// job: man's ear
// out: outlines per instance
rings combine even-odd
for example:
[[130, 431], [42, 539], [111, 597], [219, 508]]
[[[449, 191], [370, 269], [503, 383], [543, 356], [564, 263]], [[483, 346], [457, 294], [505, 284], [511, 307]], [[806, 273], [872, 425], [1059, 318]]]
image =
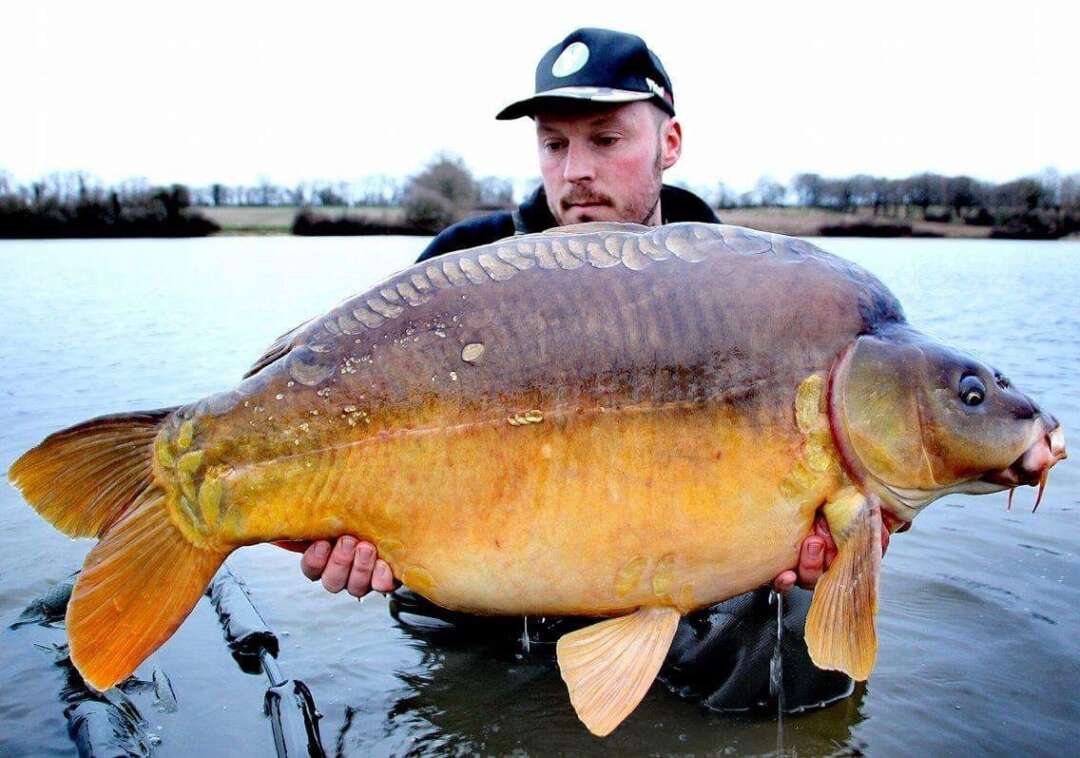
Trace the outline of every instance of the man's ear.
[[662, 164], [664, 170], [671, 168], [678, 160], [681, 155], [682, 139], [682, 133], [681, 124], [678, 119], [673, 117], [667, 123], [661, 136], [661, 150], [663, 151]]

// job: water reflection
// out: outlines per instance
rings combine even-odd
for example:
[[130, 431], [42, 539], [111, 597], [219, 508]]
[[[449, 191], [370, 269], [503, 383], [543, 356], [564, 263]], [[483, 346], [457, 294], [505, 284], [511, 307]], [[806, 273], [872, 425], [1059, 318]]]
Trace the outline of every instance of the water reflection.
[[361, 698], [345, 706], [345, 718], [335, 735], [324, 733], [324, 743], [340, 756], [404, 751], [426, 754], [538, 754], [613, 755], [641, 751], [646, 745], [649, 752], [712, 755], [783, 752], [810, 754], [829, 754], [850, 743], [853, 727], [862, 720], [860, 709], [865, 691], [861, 686], [835, 707], [802, 715], [788, 715], [781, 724], [772, 709], [765, 708], [738, 714], [717, 714], [698, 703], [681, 698], [658, 682], [638, 708], [612, 735], [603, 739], [591, 736], [574, 714], [556, 664], [552, 646], [532, 641], [527, 654], [508, 626], [505, 635], [482, 637], [449, 629], [420, 629], [402, 625], [405, 638], [420, 656], [419, 664], [396, 674], [403, 687], [390, 708], [382, 713], [369, 710]]
[[71, 661], [64, 631], [63, 619], [73, 586], [73, 577], [51, 588], [42, 596], [31, 601], [7, 631], [52, 664], [59, 675], [57, 697], [67, 723], [68, 735], [81, 756], [108, 756], [115, 755], [148, 756], [160, 739], [152, 730], [143, 713], [151, 708], [162, 713], [175, 713], [177, 709], [176, 697], [168, 676], [156, 668], [150, 681], [132, 677], [104, 693], [89, 688]]

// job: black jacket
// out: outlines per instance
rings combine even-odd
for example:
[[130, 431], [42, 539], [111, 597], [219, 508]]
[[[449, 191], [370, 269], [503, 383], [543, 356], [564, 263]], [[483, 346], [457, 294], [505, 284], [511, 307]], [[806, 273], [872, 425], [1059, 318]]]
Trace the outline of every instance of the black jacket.
[[[799, 710], [835, 700], [852, 692], [853, 682], [844, 674], [816, 669], [810, 660], [802, 634], [811, 594], [797, 589], [786, 595], [782, 617], [783, 633], [778, 637], [778, 615], [774, 599], [767, 587], [736, 597], [683, 618], [660, 676], [674, 693], [698, 701], [715, 710], [743, 710], [756, 707], [775, 709], [778, 700], [786, 710]], [[449, 252], [487, 244], [515, 234], [540, 232], [558, 225], [548, 208], [542, 186], [513, 212], [503, 211], [460, 221], [437, 235], [418, 258], [418, 262]], [[493, 619], [446, 611], [404, 588], [391, 596], [391, 613], [403, 624], [416, 633], [468, 639], [503, 640], [509, 645], [523, 644], [521, 619]], [[664, 184], [660, 195], [664, 223], [691, 221], [720, 223], [712, 209], [693, 193]], [[552, 655], [557, 637], [592, 621], [574, 618], [530, 618], [526, 625], [530, 650]], [[773, 657], [781, 650], [782, 672], [778, 677]]]
[[[490, 243], [517, 233], [537, 233], [558, 226], [547, 205], [545, 191], [542, 186], [514, 211], [501, 211], [464, 220], [449, 227], [436, 236], [419, 257], [417, 263], [438, 255]], [[705, 202], [689, 191], [664, 184], [661, 191], [661, 207], [664, 223], [692, 221], [711, 223], [719, 223], [717, 216]]]

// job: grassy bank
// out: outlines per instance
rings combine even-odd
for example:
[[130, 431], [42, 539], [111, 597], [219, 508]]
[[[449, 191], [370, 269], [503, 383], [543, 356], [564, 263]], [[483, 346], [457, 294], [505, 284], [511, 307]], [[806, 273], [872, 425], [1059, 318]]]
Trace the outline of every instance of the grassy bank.
[[[220, 226], [223, 234], [289, 234], [295, 218], [300, 209], [296, 206], [276, 206], [272, 207], [200, 207], [192, 209]], [[390, 207], [353, 207], [327, 206], [315, 209], [319, 215], [335, 219], [346, 218], [391, 225], [404, 224], [404, 213], [402, 209]]]
[[[718, 214], [724, 223], [738, 225], [769, 232], [794, 236], [826, 236], [831, 232], [833, 236], [844, 236], [843, 229], [847, 227], [862, 227], [861, 233], [851, 230], [850, 236], [905, 236], [961, 238], [989, 238], [992, 229], [988, 226], [975, 226], [957, 222], [946, 223], [893, 219], [874, 215], [870, 210], [853, 213], [798, 207], [771, 207], [767, 208], [736, 208], [719, 210]], [[883, 233], [876, 235], [866, 233], [866, 227], [898, 223], [910, 226], [912, 233], [902, 235]]]
[[[890, 223], [895, 224], [896, 220], [873, 216], [872, 212], [843, 213], [834, 211], [793, 207], [737, 208], [718, 211], [723, 222], [770, 232], [796, 236], [822, 236], [824, 232], [841, 233], [845, 227], [857, 224], [861, 226]], [[200, 207], [192, 209], [221, 227], [223, 234], [288, 234], [299, 208], [295, 206], [271, 207]], [[318, 215], [333, 218], [348, 218], [393, 226], [404, 224], [404, 213], [401, 208], [385, 207], [331, 207], [315, 208]], [[992, 228], [959, 223], [945, 223], [918, 221], [901, 221], [911, 227], [911, 236], [927, 236], [961, 238], [988, 238]], [[863, 236], [853, 230], [853, 236]], [[896, 236], [886, 233], [879, 236]]]

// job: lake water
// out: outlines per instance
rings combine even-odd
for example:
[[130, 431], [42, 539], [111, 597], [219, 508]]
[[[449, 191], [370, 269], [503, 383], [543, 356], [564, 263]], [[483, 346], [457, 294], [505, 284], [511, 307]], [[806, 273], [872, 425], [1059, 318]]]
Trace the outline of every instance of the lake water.
[[[1031, 514], [1034, 490], [1020, 490], [1009, 513], [1004, 493], [979, 498], [947, 497], [923, 513], [912, 531], [895, 538], [883, 566], [878, 665], [869, 682], [836, 706], [800, 716], [710, 714], [656, 686], [631, 718], [607, 740], [592, 739], [574, 718], [557, 670], [543, 655], [437, 642], [408, 633], [390, 618], [380, 595], [359, 604], [344, 593], [333, 597], [301, 577], [296, 556], [266, 545], [238, 551], [228, 563], [246, 581], [264, 618], [282, 637], [281, 668], [309, 685], [323, 717], [320, 732], [328, 753], [385, 755], [438, 752], [759, 754], [779, 751], [805, 754], [1073, 754], [1080, 738], [1080, 465], [1070, 459], [1056, 467], [1039, 513]], [[411, 262], [426, 240], [414, 238], [233, 238], [190, 240], [0, 242], [0, 468], [58, 428], [104, 413], [175, 405], [230, 386], [277, 335]], [[828, 239], [817, 244], [869, 267], [893, 289], [916, 327], [986, 358], [1059, 418], [1075, 448], [1080, 432], [1080, 242]], [[0, 755], [73, 753], [60, 694], [66, 675], [54, 662], [63, 630], [31, 625], [8, 630], [26, 604], [77, 570], [92, 542], [68, 540], [35, 515], [12, 487], [0, 490]], [[147, 680], [156, 668], [170, 677], [179, 706], [173, 711], [135, 697], [158, 756], [272, 754], [274, 742], [262, 708], [266, 678], [242, 673], [227, 652], [216, 617], [204, 599], [177, 634], [136, 672]]]

